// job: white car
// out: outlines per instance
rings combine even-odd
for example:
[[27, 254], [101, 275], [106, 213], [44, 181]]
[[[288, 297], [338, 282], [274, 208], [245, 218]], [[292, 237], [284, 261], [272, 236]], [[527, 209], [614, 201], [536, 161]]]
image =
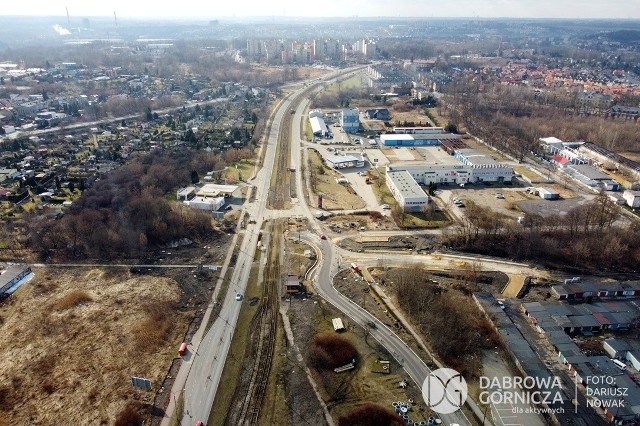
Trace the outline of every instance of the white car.
[[242, 300], [243, 296], [241, 293], [236, 293], [235, 300], [240, 301]]
[[390, 205], [386, 204], [382, 204], [381, 207], [383, 209], [387, 210], [391, 208]]
[[503, 199], [505, 198], [503, 194], [501, 193], [496, 193], [495, 197], [499, 199]]

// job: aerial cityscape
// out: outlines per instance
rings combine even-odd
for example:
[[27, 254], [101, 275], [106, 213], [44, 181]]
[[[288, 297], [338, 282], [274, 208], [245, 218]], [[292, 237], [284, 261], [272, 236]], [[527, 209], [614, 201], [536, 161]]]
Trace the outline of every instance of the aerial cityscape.
[[637, 425], [640, 419], [640, 5], [631, 1], [596, 2], [546, 1], [358, 2], [311, 5], [294, 1], [242, 2], [203, 7], [197, 2], [94, 5], [73, 1], [10, 3], [0, 16], [0, 335], [4, 343], [0, 363], [0, 425], [259, 425], [378, 426]]

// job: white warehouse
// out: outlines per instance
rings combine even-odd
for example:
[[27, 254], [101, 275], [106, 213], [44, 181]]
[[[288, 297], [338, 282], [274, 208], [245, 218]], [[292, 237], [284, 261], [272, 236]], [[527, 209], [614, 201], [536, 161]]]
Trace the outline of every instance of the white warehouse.
[[431, 183], [442, 184], [446, 184], [450, 183], [457, 184], [463, 184], [471, 181], [471, 172], [468, 167], [462, 165], [444, 164], [436, 164], [424, 162], [397, 162], [387, 166], [387, 172], [392, 171], [407, 171], [413, 179], [419, 184], [427, 185]]
[[455, 151], [455, 158], [459, 160], [464, 165], [471, 168], [473, 182], [500, 182], [511, 181], [514, 175], [513, 168], [505, 164], [500, 163], [490, 156], [474, 149], [460, 149]]
[[416, 182], [409, 172], [403, 170], [397, 171], [387, 170], [386, 177], [386, 182], [392, 194], [402, 209], [409, 212], [419, 212], [424, 205], [428, 204], [429, 200], [428, 196]]

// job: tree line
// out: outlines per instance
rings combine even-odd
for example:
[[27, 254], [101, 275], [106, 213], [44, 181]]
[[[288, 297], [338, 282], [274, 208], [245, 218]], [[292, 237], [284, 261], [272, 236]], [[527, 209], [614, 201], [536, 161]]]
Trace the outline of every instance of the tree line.
[[148, 248], [160, 247], [180, 239], [186, 238], [197, 241], [215, 237], [210, 213], [190, 209], [180, 204], [170, 202], [171, 194], [179, 187], [190, 183], [192, 172], [203, 174], [215, 166], [223, 168], [227, 163], [225, 156], [181, 149], [170, 151], [156, 152], [136, 157], [129, 163], [103, 177], [84, 192], [64, 214], [63, 218], [57, 219], [49, 215], [34, 215], [25, 219], [29, 226], [28, 245], [44, 259], [55, 258], [89, 258], [110, 259], [140, 255]]
[[544, 217], [528, 213], [523, 224], [516, 223], [513, 219], [499, 216], [490, 210], [471, 202], [467, 202], [467, 216], [462, 224], [443, 234], [443, 244], [461, 250], [516, 259], [535, 261], [550, 267], [589, 271], [633, 271], [640, 260], [640, 227], [633, 221], [619, 220], [619, 208], [603, 193], [591, 202], [574, 208], [564, 215], [558, 214]]
[[631, 121], [609, 119], [599, 116], [583, 116], [578, 112], [577, 94], [564, 91], [551, 91], [537, 92], [525, 87], [505, 86], [491, 80], [483, 81], [479, 77], [461, 79], [446, 86], [446, 111], [452, 122], [463, 124], [470, 132], [516, 157], [521, 160], [530, 150], [537, 150], [540, 137], [555, 136], [563, 140], [574, 141], [590, 141], [616, 152], [638, 152], [640, 144], [640, 133], [637, 129], [637, 124]]

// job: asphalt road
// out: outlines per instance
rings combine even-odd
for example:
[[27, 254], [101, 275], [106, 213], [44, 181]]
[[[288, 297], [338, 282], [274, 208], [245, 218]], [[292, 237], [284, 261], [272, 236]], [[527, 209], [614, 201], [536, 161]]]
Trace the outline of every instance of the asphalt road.
[[[317, 293], [361, 326], [365, 326], [369, 322], [376, 323], [376, 329], [370, 329], [370, 335], [383, 345], [387, 350], [401, 365], [417, 386], [420, 387], [431, 371], [418, 355], [398, 336], [394, 332], [368, 312], [338, 292], [333, 286], [333, 278], [339, 270], [340, 260], [331, 243], [326, 240], [321, 240], [316, 236], [305, 235], [306, 239], [319, 248], [322, 258], [322, 262], [314, 278], [314, 282]], [[453, 413], [439, 416], [447, 424], [471, 425], [461, 409]]]
[[[198, 420], [207, 421], [218, 388], [242, 303], [235, 300], [236, 291], [244, 294], [257, 244], [257, 236], [264, 220], [277, 217], [308, 217], [311, 230], [303, 236], [319, 248], [322, 261], [319, 265], [314, 278], [317, 292], [354, 321], [362, 325], [370, 321], [376, 323], [377, 327], [371, 331], [371, 336], [380, 342], [403, 367], [411, 379], [420, 387], [430, 372], [429, 368], [411, 348], [390, 329], [378, 321], [370, 314], [334, 289], [332, 283], [342, 261], [377, 262], [378, 254], [352, 253], [335, 247], [332, 242], [318, 238], [321, 228], [303, 197], [303, 182], [299, 172], [295, 174], [298, 198], [293, 200], [293, 206], [288, 210], [267, 210], [266, 203], [271, 177], [275, 162], [276, 146], [282, 120], [291, 109], [291, 100], [298, 94], [310, 88], [302, 87], [281, 103], [274, 116], [272, 127], [266, 144], [264, 166], [251, 181], [255, 185], [256, 201], [245, 205], [244, 209], [256, 223], [249, 225], [243, 236], [241, 247], [230, 283], [230, 289], [227, 293], [219, 316], [199, 344], [190, 347], [180, 373], [187, 376], [184, 386], [184, 413], [181, 424], [193, 424]], [[501, 261], [442, 255], [430, 258], [408, 254], [385, 254], [385, 261], [401, 264], [419, 262], [440, 263], [444, 267], [451, 267], [451, 263], [469, 260], [487, 262], [494, 266], [519, 272], [530, 269], [527, 265]], [[303, 118], [305, 103], [297, 110], [292, 121], [293, 139], [291, 146], [291, 164], [298, 172], [302, 163], [302, 143], [299, 130]], [[441, 417], [446, 424], [470, 425], [469, 421], [461, 410]], [[172, 392], [176, 396], [175, 388], [181, 389], [182, 383], [177, 379]], [[168, 410], [163, 425], [172, 412]], [[472, 409], [478, 410], [471, 401]]]
[[[182, 368], [189, 372], [184, 385], [184, 407], [182, 424], [192, 424], [199, 420], [206, 422], [209, 416], [221, 378], [223, 370], [237, 322], [242, 302], [235, 299], [236, 293], [244, 294], [247, 284], [258, 241], [258, 235], [264, 220], [273, 217], [282, 217], [284, 212], [268, 210], [266, 206], [270, 184], [276, 158], [276, 148], [281, 124], [285, 115], [289, 113], [293, 99], [299, 94], [309, 89], [304, 85], [281, 102], [274, 115], [269, 135], [266, 143], [263, 167], [251, 181], [256, 192], [255, 201], [244, 206], [244, 210], [256, 223], [248, 225], [244, 233], [234, 270], [231, 277], [229, 290], [226, 295], [220, 314], [197, 347], [190, 347]], [[171, 413], [167, 412], [163, 421], [164, 425]], [[311, 214], [308, 208], [303, 208], [303, 213]], [[337, 75], [345, 73], [345, 69], [334, 73]], [[302, 111], [297, 111], [298, 118], [301, 118]], [[296, 215], [289, 211], [286, 216]], [[180, 386], [178, 380], [174, 387]]]

